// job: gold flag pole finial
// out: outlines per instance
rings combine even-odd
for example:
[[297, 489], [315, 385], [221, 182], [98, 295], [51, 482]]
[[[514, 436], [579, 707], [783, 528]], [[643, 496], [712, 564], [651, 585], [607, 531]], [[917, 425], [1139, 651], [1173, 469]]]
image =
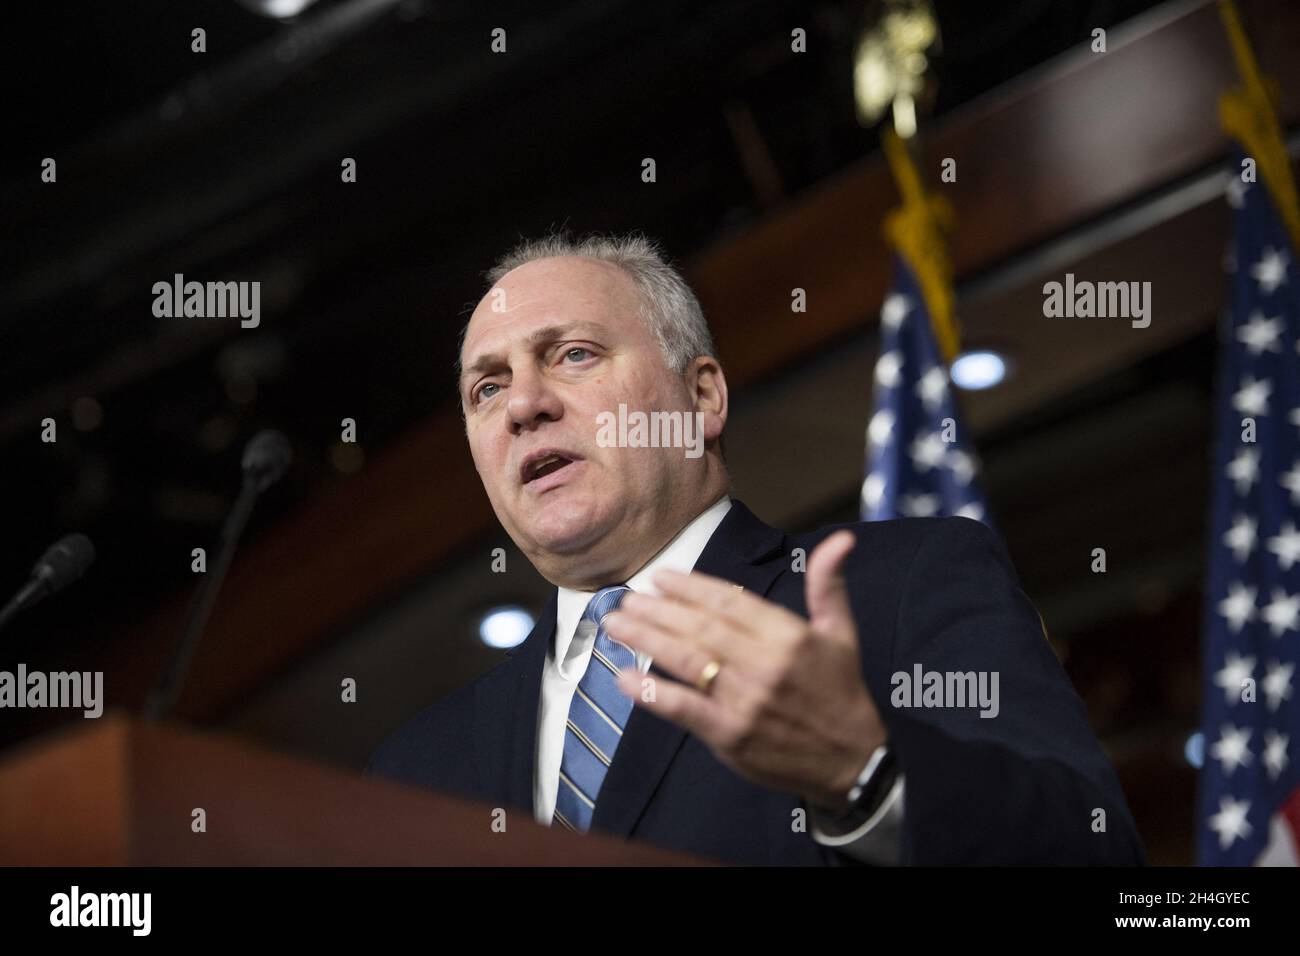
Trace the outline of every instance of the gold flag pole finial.
[[1300, 252], [1300, 203], [1276, 111], [1276, 100], [1269, 82], [1261, 71], [1233, 0], [1219, 0], [1219, 10], [1242, 84], [1222, 94], [1219, 101], [1220, 122], [1226, 132], [1237, 140], [1255, 161], [1290, 236], [1294, 249]]
[[953, 217], [950, 205], [943, 197], [926, 195], [919, 173], [905, 143], [892, 128], [886, 128], [883, 135], [883, 147], [896, 184], [903, 201], [902, 206], [890, 212], [885, 219], [884, 231], [887, 241], [910, 266], [918, 280], [944, 362], [950, 365], [959, 352], [960, 333], [955, 315], [951, 263], [947, 248], [946, 233], [951, 229]]

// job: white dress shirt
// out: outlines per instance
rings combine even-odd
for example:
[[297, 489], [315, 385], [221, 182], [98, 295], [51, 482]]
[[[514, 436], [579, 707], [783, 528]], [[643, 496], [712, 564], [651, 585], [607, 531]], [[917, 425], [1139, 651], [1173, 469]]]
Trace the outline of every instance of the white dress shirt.
[[[551, 826], [555, 808], [568, 714], [575, 689], [585, 673], [595, 641], [596, 624], [580, 619], [595, 592], [561, 588], [557, 590], [556, 631], [545, 661], [540, 699], [534, 782], [534, 804], [537, 821]], [[888, 797], [869, 821], [848, 832], [839, 832], [827, 821], [821, 821], [815, 811], [809, 811], [810, 832], [815, 840], [866, 861], [880, 863], [897, 862], [901, 842], [902, 784], [901, 776]], [[631, 590], [641, 593], [658, 594], [651, 581], [654, 572], [663, 568], [689, 573], [732, 505], [729, 497], [723, 497], [694, 519], [656, 555], [625, 583]], [[636, 657], [637, 667], [644, 675], [651, 665], [651, 658], [638, 650]]]

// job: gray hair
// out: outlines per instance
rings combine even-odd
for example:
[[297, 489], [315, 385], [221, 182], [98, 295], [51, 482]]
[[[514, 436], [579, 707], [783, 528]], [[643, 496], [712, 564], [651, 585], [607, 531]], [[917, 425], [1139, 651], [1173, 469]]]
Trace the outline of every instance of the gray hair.
[[716, 357], [712, 335], [698, 300], [680, 272], [665, 258], [656, 242], [640, 234], [608, 237], [593, 235], [575, 241], [560, 234], [522, 242], [496, 262], [485, 276], [492, 287], [509, 272], [529, 262], [546, 258], [576, 256], [609, 263], [621, 268], [635, 283], [643, 303], [642, 314], [653, 330], [669, 368], [683, 375], [691, 361], [698, 356]]

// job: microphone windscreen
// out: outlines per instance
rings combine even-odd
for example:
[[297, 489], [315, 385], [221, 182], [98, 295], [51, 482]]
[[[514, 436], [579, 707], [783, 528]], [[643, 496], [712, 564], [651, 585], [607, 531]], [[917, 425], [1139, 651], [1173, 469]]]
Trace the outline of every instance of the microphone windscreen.
[[242, 460], [242, 470], [246, 481], [254, 485], [259, 492], [263, 491], [282, 477], [287, 470], [292, 459], [292, 449], [287, 439], [281, 432], [274, 430], [265, 430], [256, 434], [249, 442], [245, 449]]
[[47, 593], [54, 593], [79, 579], [95, 560], [95, 550], [93, 544], [85, 534], [73, 533], [63, 537], [45, 552], [33, 568], [33, 576], [43, 581]]

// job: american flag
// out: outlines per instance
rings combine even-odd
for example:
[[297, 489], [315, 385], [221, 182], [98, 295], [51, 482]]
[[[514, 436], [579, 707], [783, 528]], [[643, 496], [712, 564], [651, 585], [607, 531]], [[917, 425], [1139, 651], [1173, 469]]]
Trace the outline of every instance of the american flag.
[[1231, 276], [1231, 302], [1222, 326], [1220, 383], [1204, 651], [1203, 746], [1197, 845], [1201, 865], [1296, 865], [1300, 855], [1300, 761], [1296, 760], [1300, 729], [1300, 704], [1294, 688], [1300, 637], [1300, 376], [1300, 298], [1291, 243], [1265, 183], [1242, 183], [1239, 154], [1227, 194], [1234, 213], [1234, 236], [1227, 263]]
[[975, 482], [978, 464], [958, 420], [947, 368], [942, 358], [918, 282], [904, 258], [895, 257], [893, 286], [881, 309], [881, 346], [874, 372], [874, 409], [867, 428], [867, 474], [861, 492], [861, 518], [870, 521], [906, 516], [960, 515], [987, 522], [986, 506]]

